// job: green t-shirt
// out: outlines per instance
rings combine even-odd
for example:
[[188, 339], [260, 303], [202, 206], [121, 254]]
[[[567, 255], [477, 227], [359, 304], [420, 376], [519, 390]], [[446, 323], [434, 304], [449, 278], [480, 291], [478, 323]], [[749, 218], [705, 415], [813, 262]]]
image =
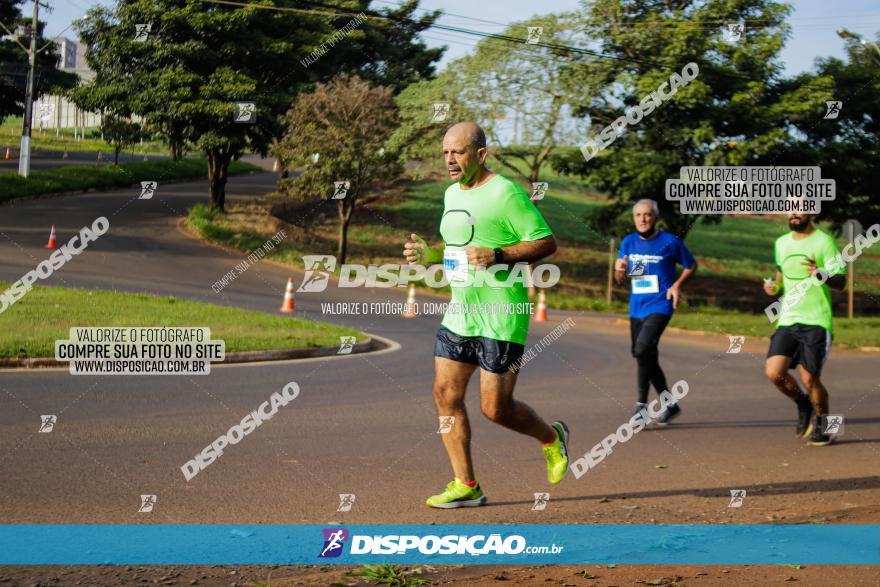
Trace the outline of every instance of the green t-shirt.
[[[484, 184], [468, 190], [462, 190], [457, 182], [445, 191], [444, 213], [439, 227], [445, 245], [444, 263], [452, 291], [452, 302], [443, 319], [442, 326], [461, 336], [478, 336], [525, 345], [529, 322], [527, 290], [521, 279], [506, 287], [494, 287], [490, 284], [508, 280], [510, 271], [497, 271], [493, 278], [487, 275], [487, 269], [476, 270], [467, 264], [464, 250], [469, 247], [497, 248], [544, 238], [553, 234], [545, 220], [522, 188], [503, 176], [497, 175]], [[466, 269], [471, 285], [455, 286]], [[515, 309], [509, 313], [504, 308]], [[478, 278], [484, 279], [481, 286]]]
[[798, 324], [820, 326], [832, 333], [832, 313], [830, 288], [825, 284], [806, 287], [810, 277], [807, 267], [801, 264], [811, 257], [820, 269], [825, 269], [829, 275], [845, 274], [845, 267], [842, 263], [836, 272], [825, 267], [827, 261], [839, 254], [835, 241], [830, 235], [818, 229], [804, 239], [794, 239], [792, 231], [778, 238], [775, 243], [775, 264], [783, 276], [784, 296], [777, 327]]

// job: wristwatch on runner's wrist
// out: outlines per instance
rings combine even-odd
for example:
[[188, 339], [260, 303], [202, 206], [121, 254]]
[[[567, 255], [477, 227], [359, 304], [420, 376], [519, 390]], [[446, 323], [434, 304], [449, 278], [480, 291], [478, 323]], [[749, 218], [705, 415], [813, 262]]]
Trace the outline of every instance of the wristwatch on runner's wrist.
[[502, 249], [500, 248], [495, 248], [494, 251], [495, 263], [500, 264], [504, 262], [504, 253]]

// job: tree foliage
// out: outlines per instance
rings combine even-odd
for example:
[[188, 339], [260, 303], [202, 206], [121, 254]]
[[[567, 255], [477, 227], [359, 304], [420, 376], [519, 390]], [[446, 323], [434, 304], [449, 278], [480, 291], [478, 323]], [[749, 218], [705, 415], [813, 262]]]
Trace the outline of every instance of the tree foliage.
[[[301, 167], [302, 171], [297, 177], [280, 180], [280, 190], [289, 196], [301, 200], [311, 200], [317, 205], [324, 203], [335, 204], [340, 226], [337, 257], [339, 263], [344, 263], [347, 255], [347, 233], [355, 208], [368, 186], [395, 178], [403, 170], [399, 160], [385, 145], [399, 122], [391, 88], [371, 85], [357, 77], [341, 74], [327, 84], [318, 84], [313, 93], [301, 94], [283, 120], [287, 129], [275, 152], [283, 166]], [[345, 182], [343, 197], [338, 197], [337, 182]]]
[[[325, 3], [326, 8], [289, 10], [288, 2], [264, 0], [240, 7], [195, 0], [130, 0], [111, 8], [95, 7], [80, 31], [82, 40], [88, 44], [88, 61], [97, 76], [74, 94], [78, 105], [122, 116], [139, 114], [152, 126], [161, 130], [173, 145], [192, 144], [208, 158], [211, 204], [214, 209], [224, 209], [226, 176], [229, 162], [247, 150], [264, 154], [282, 132], [279, 118], [290, 106], [297, 94], [341, 71], [364, 71], [375, 80], [393, 76], [395, 85], [433, 74], [432, 63], [440, 54], [415, 41], [416, 34], [431, 23], [430, 15], [414, 24], [404, 17], [413, 13], [418, 3], [409, 1], [402, 7], [371, 14], [365, 23], [350, 30], [340, 42], [312, 63], [304, 59], [350, 22], [353, 16], [370, 4], [364, 0]], [[239, 103], [255, 104], [255, 121], [245, 123], [235, 122]], [[376, 55], [401, 54], [401, 59], [393, 64], [376, 62]], [[137, 24], [151, 24], [146, 40], [135, 38]]]
[[[585, 125], [570, 116], [569, 104], [576, 102], [579, 89], [573, 83], [572, 72], [579, 55], [552, 46], [577, 44], [579, 23], [574, 14], [549, 14], [513, 24], [499, 34], [509, 39], [487, 38], [479, 42], [474, 53], [452, 62], [437, 78], [412, 85], [402, 92], [398, 100], [403, 124], [392, 140], [405, 158], [430, 158], [439, 162], [441, 134], [451, 122], [469, 119], [481, 125], [487, 133], [493, 158], [516, 171], [527, 182], [537, 181], [544, 163], [559, 144], [572, 144], [583, 134]], [[432, 120], [433, 106], [437, 102], [451, 105], [445, 121]], [[536, 43], [528, 43], [530, 26], [539, 30]]]
[[[665, 200], [665, 179], [678, 178], [681, 166], [772, 164], [780, 146], [788, 142], [791, 130], [823, 109], [831, 88], [827, 79], [784, 80], [778, 55], [790, 31], [784, 21], [790, 12], [788, 5], [768, 0], [745, 0], [740, 2], [683, 0], [673, 3], [650, 0], [596, 0], [588, 9], [583, 22], [586, 34], [596, 40], [596, 50], [604, 55], [581, 65], [577, 76], [585, 98], [577, 104], [576, 113], [590, 118], [594, 135], [639, 102], [691, 61], [699, 65], [699, 76], [637, 124], [628, 128], [614, 143], [589, 161], [577, 150], [571, 148], [554, 159], [556, 169], [585, 176], [597, 190], [607, 193], [613, 204], [590, 217], [593, 226], [620, 231], [628, 224], [629, 209], [633, 201], [648, 197], [658, 202], [665, 227], [683, 237], [699, 217], [675, 214], [675, 205]], [[725, 37], [730, 23], [744, 23], [744, 31], [737, 42]], [[719, 216], [707, 216], [706, 221], [719, 221]]]
[[[0, 28], [0, 124], [7, 116], [23, 116], [24, 110], [28, 63], [28, 53], [12, 39], [4, 39], [6, 32]], [[38, 53], [36, 61], [34, 99], [45, 93], [59, 93], [74, 86], [76, 79], [75, 75], [58, 70], [57, 66], [59, 58], [57, 47], [44, 38], [45, 22], [38, 23], [36, 48], [46, 48]], [[16, 37], [21, 44], [28, 48], [30, 42], [30, 30], [31, 18], [23, 16], [21, 10], [24, 0], [0, 0], [0, 22], [14, 34], [19, 27], [23, 35]]]

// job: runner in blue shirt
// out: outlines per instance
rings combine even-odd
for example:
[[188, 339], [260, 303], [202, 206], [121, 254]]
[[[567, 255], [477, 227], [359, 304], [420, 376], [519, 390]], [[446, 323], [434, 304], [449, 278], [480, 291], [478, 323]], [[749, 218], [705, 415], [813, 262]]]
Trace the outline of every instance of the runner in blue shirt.
[[[619, 285], [628, 275], [631, 284], [629, 311], [631, 331], [631, 351], [638, 364], [638, 399], [633, 412], [637, 413], [647, 406], [649, 388], [652, 383], [658, 394], [668, 389], [665, 375], [659, 364], [659, 340], [679, 303], [681, 288], [697, 271], [697, 261], [677, 236], [655, 229], [660, 212], [656, 201], [649, 199], [641, 199], [633, 206], [633, 216], [636, 233], [629, 234], [622, 241], [615, 267], [615, 279]], [[673, 400], [655, 422], [660, 425], [666, 425], [681, 413], [681, 409]], [[684, 270], [676, 280], [676, 264], [681, 264]]]

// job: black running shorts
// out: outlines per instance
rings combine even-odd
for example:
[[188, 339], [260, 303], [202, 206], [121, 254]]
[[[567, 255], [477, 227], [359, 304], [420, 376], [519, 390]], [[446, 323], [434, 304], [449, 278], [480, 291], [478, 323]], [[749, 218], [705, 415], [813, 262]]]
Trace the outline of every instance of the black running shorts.
[[786, 356], [792, 358], [790, 369], [800, 365], [808, 372], [819, 377], [824, 362], [830, 350], [832, 337], [830, 332], [820, 326], [797, 324], [777, 328], [771, 339], [769, 350], [767, 356]]
[[445, 358], [454, 361], [478, 365], [481, 369], [494, 373], [504, 373], [521, 358], [524, 352], [524, 345], [506, 341], [500, 341], [484, 337], [471, 337], [461, 336], [441, 326], [435, 338], [434, 356]]

